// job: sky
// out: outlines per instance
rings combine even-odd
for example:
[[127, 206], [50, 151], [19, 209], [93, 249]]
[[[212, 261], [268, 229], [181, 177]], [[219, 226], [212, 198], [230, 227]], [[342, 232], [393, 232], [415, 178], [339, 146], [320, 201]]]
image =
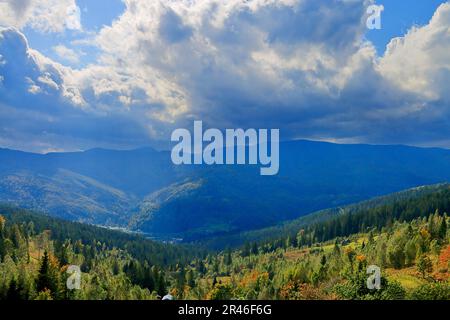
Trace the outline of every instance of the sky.
[[[39, 152], [84, 150], [97, 147], [123, 149], [146, 146], [165, 147], [169, 145], [171, 132], [177, 128], [191, 128], [194, 120], [202, 120], [205, 126], [217, 128], [279, 128], [283, 140], [306, 139], [344, 143], [399, 144], [450, 148], [450, 53], [450, 2], [440, 0], [234, 0], [225, 1], [215, 0], [0, 0], [0, 147]], [[367, 7], [382, 4], [381, 29], [368, 30], [366, 23], [368, 18]]]

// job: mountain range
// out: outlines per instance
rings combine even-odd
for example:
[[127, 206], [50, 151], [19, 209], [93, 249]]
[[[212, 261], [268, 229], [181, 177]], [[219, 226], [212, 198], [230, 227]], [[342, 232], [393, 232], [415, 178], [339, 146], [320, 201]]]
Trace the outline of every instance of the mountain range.
[[63, 219], [107, 226], [121, 227], [157, 236], [179, 237], [190, 241], [268, 227], [327, 208], [337, 207], [414, 187], [450, 181], [450, 150], [434, 148], [422, 148], [403, 146], [348, 145], [298, 140], [280, 143], [280, 173], [275, 176], [260, 176], [258, 166], [243, 165], [225, 166], [176, 166], [172, 164], [169, 151], [159, 151], [149, 148], [121, 151], [116, 150], [94, 149], [82, 152], [36, 154], [0, 148], [0, 202], [37, 210]]

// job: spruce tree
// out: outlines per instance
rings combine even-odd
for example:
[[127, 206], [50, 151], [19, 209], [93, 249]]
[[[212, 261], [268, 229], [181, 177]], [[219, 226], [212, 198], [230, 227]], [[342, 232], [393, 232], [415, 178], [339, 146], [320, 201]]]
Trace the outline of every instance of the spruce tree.
[[251, 252], [252, 255], [257, 255], [258, 253], [258, 247], [256, 242], [255, 241], [252, 245]]
[[186, 276], [186, 280], [187, 284], [190, 288], [194, 288], [195, 286], [195, 278], [194, 273], [192, 269], [191, 269], [187, 272]]
[[160, 272], [158, 280], [158, 286], [157, 291], [160, 296], [163, 296], [167, 294], [166, 284], [164, 272]]
[[49, 289], [51, 293], [54, 297], [57, 293], [57, 282], [53, 275], [52, 268], [49, 257], [48, 252], [44, 250], [44, 253], [39, 271], [37, 280], [36, 284], [36, 288], [37, 292], [41, 292]]
[[227, 267], [228, 266], [232, 264], [232, 260], [231, 251], [230, 249], [227, 249], [224, 257], [224, 263]]
[[6, 300], [15, 301], [21, 300], [20, 291], [19, 287], [15, 279], [13, 279], [10, 283], [8, 291], [7, 290]]
[[200, 259], [198, 262], [197, 270], [200, 275], [204, 275], [206, 272], [207, 271], [204, 263], [203, 260]]
[[445, 214], [442, 218], [442, 221], [439, 228], [439, 237], [441, 240], [445, 240], [447, 232], [447, 225], [446, 220], [446, 216]]

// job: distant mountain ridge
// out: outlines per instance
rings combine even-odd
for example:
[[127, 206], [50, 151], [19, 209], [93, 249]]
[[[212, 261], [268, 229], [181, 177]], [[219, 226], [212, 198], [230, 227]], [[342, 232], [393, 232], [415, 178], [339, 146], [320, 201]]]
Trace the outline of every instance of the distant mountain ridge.
[[174, 166], [170, 159], [170, 152], [147, 148], [125, 151], [95, 149], [84, 152], [36, 154], [4, 149], [0, 149], [0, 201], [46, 212], [51, 215], [71, 220], [106, 225], [120, 226], [153, 234], [172, 235], [193, 240], [267, 227], [323, 209], [340, 206], [419, 186], [446, 182], [450, 182], [450, 150], [401, 146], [343, 145], [302, 140], [280, 143], [280, 173], [276, 176], [260, 176], [258, 166]]

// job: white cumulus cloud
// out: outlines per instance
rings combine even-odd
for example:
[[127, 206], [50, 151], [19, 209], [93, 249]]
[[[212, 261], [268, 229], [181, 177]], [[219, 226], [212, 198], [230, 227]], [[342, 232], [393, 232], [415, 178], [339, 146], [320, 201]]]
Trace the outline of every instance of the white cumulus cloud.
[[58, 55], [58, 57], [65, 61], [72, 63], [78, 63], [80, 60], [79, 54], [74, 50], [63, 45], [57, 45], [52, 48], [54, 52]]
[[66, 29], [75, 30], [82, 30], [80, 18], [80, 10], [75, 0], [0, 0], [0, 25], [15, 27], [19, 29], [29, 26], [42, 32], [61, 32]]

